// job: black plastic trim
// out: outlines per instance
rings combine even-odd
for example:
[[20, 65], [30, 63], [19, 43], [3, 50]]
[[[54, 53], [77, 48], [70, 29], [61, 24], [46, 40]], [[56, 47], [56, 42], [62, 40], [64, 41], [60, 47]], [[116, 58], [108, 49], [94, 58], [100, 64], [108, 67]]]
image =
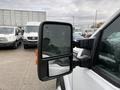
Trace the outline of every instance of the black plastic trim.
[[[72, 38], [73, 29], [72, 25], [68, 23], [60, 22], [46, 21], [44, 23], [43, 21], [39, 27], [39, 34], [38, 32], [39, 36], [38, 34], [39, 38], [40, 39], [42, 40], [38, 40], [38, 68], [37, 66], [38, 70], [37, 68], [38, 72], [38, 76], [40, 80], [45, 81], [53, 79], [58, 78], [62, 76], [66, 75], [72, 72], [73, 67], [72, 63], [73, 65], [73, 56], [72, 52], [73, 54], [72, 44], [73, 36]], [[62, 25], [69, 25], [71, 28], [71, 52], [68, 56], [68, 54], [64, 55], [60, 55], [60, 57], [58, 56], [50, 58], [48, 59], [53, 60], [55, 59], [53, 58], [59, 58], [63, 57], [61, 58], [68, 57], [70, 58], [70, 71], [63, 74], [58, 75], [54, 76], [49, 76], [48, 73], [49, 72], [48, 67], [48, 61], [50, 60], [42, 60], [43, 58], [42, 59], [42, 55], [41, 51], [42, 53], [42, 48], [43, 34], [43, 29], [45, 24], [49, 24]], [[41, 72], [43, 73], [40, 73]]]

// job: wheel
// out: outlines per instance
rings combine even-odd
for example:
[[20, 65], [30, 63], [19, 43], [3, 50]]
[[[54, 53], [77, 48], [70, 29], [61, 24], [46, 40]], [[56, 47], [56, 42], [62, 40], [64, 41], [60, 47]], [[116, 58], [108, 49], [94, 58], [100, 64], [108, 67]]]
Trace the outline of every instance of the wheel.
[[18, 45], [18, 43], [16, 41], [13, 46], [14, 49], [17, 49]]
[[24, 49], [28, 49], [28, 46], [24, 44]]

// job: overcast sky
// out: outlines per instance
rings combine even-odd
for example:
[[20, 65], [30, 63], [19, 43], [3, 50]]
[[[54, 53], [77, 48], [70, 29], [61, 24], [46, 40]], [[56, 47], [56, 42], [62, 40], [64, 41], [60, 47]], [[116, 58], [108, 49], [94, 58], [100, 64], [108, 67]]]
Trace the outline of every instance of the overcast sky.
[[[47, 19], [50, 20], [57, 20], [66, 21], [77, 24], [88, 24], [93, 22], [95, 15], [96, 9], [97, 11], [97, 21], [103, 21], [107, 19], [109, 17], [120, 8], [120, 0], [0, 0], [0, 8], [15, 9], [35, 10], [39, 10], [46, 11], [48, 16]], [[73, 20], [74, 18], [74, 22]]]

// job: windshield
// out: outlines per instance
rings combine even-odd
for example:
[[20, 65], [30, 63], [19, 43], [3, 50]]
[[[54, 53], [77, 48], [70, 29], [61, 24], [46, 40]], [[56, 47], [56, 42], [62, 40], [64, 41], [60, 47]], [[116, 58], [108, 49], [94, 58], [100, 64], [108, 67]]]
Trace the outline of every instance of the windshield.
[[6, 28], [2, 27], [4, 28], [0, 28], [0, 34], [10, 34], [14, 33], [14, 28]]
[[25, 32], [29, 32], [27, 33], [34, 32], [38, 32], [39, 30], [39, 26], [26, 26]]

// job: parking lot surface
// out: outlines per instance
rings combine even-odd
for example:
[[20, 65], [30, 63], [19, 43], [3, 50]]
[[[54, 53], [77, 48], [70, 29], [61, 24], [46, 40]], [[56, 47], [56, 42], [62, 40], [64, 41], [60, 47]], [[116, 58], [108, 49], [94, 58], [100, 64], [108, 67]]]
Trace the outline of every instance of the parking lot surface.
[[23, 47], [19, 47], [18, 49], [11, 49], [7, 48], [6, 50], [6, 48], [2, 49], [0, 47], [0, 90], [55, 90], [56, 80], [46, 81], [48, 82], [40, 82], [42, 81], [38, 80], [37, 73], [37, 67], [35, 63], [35, 51], [34, 47], [33, 49], [23, 49]]

